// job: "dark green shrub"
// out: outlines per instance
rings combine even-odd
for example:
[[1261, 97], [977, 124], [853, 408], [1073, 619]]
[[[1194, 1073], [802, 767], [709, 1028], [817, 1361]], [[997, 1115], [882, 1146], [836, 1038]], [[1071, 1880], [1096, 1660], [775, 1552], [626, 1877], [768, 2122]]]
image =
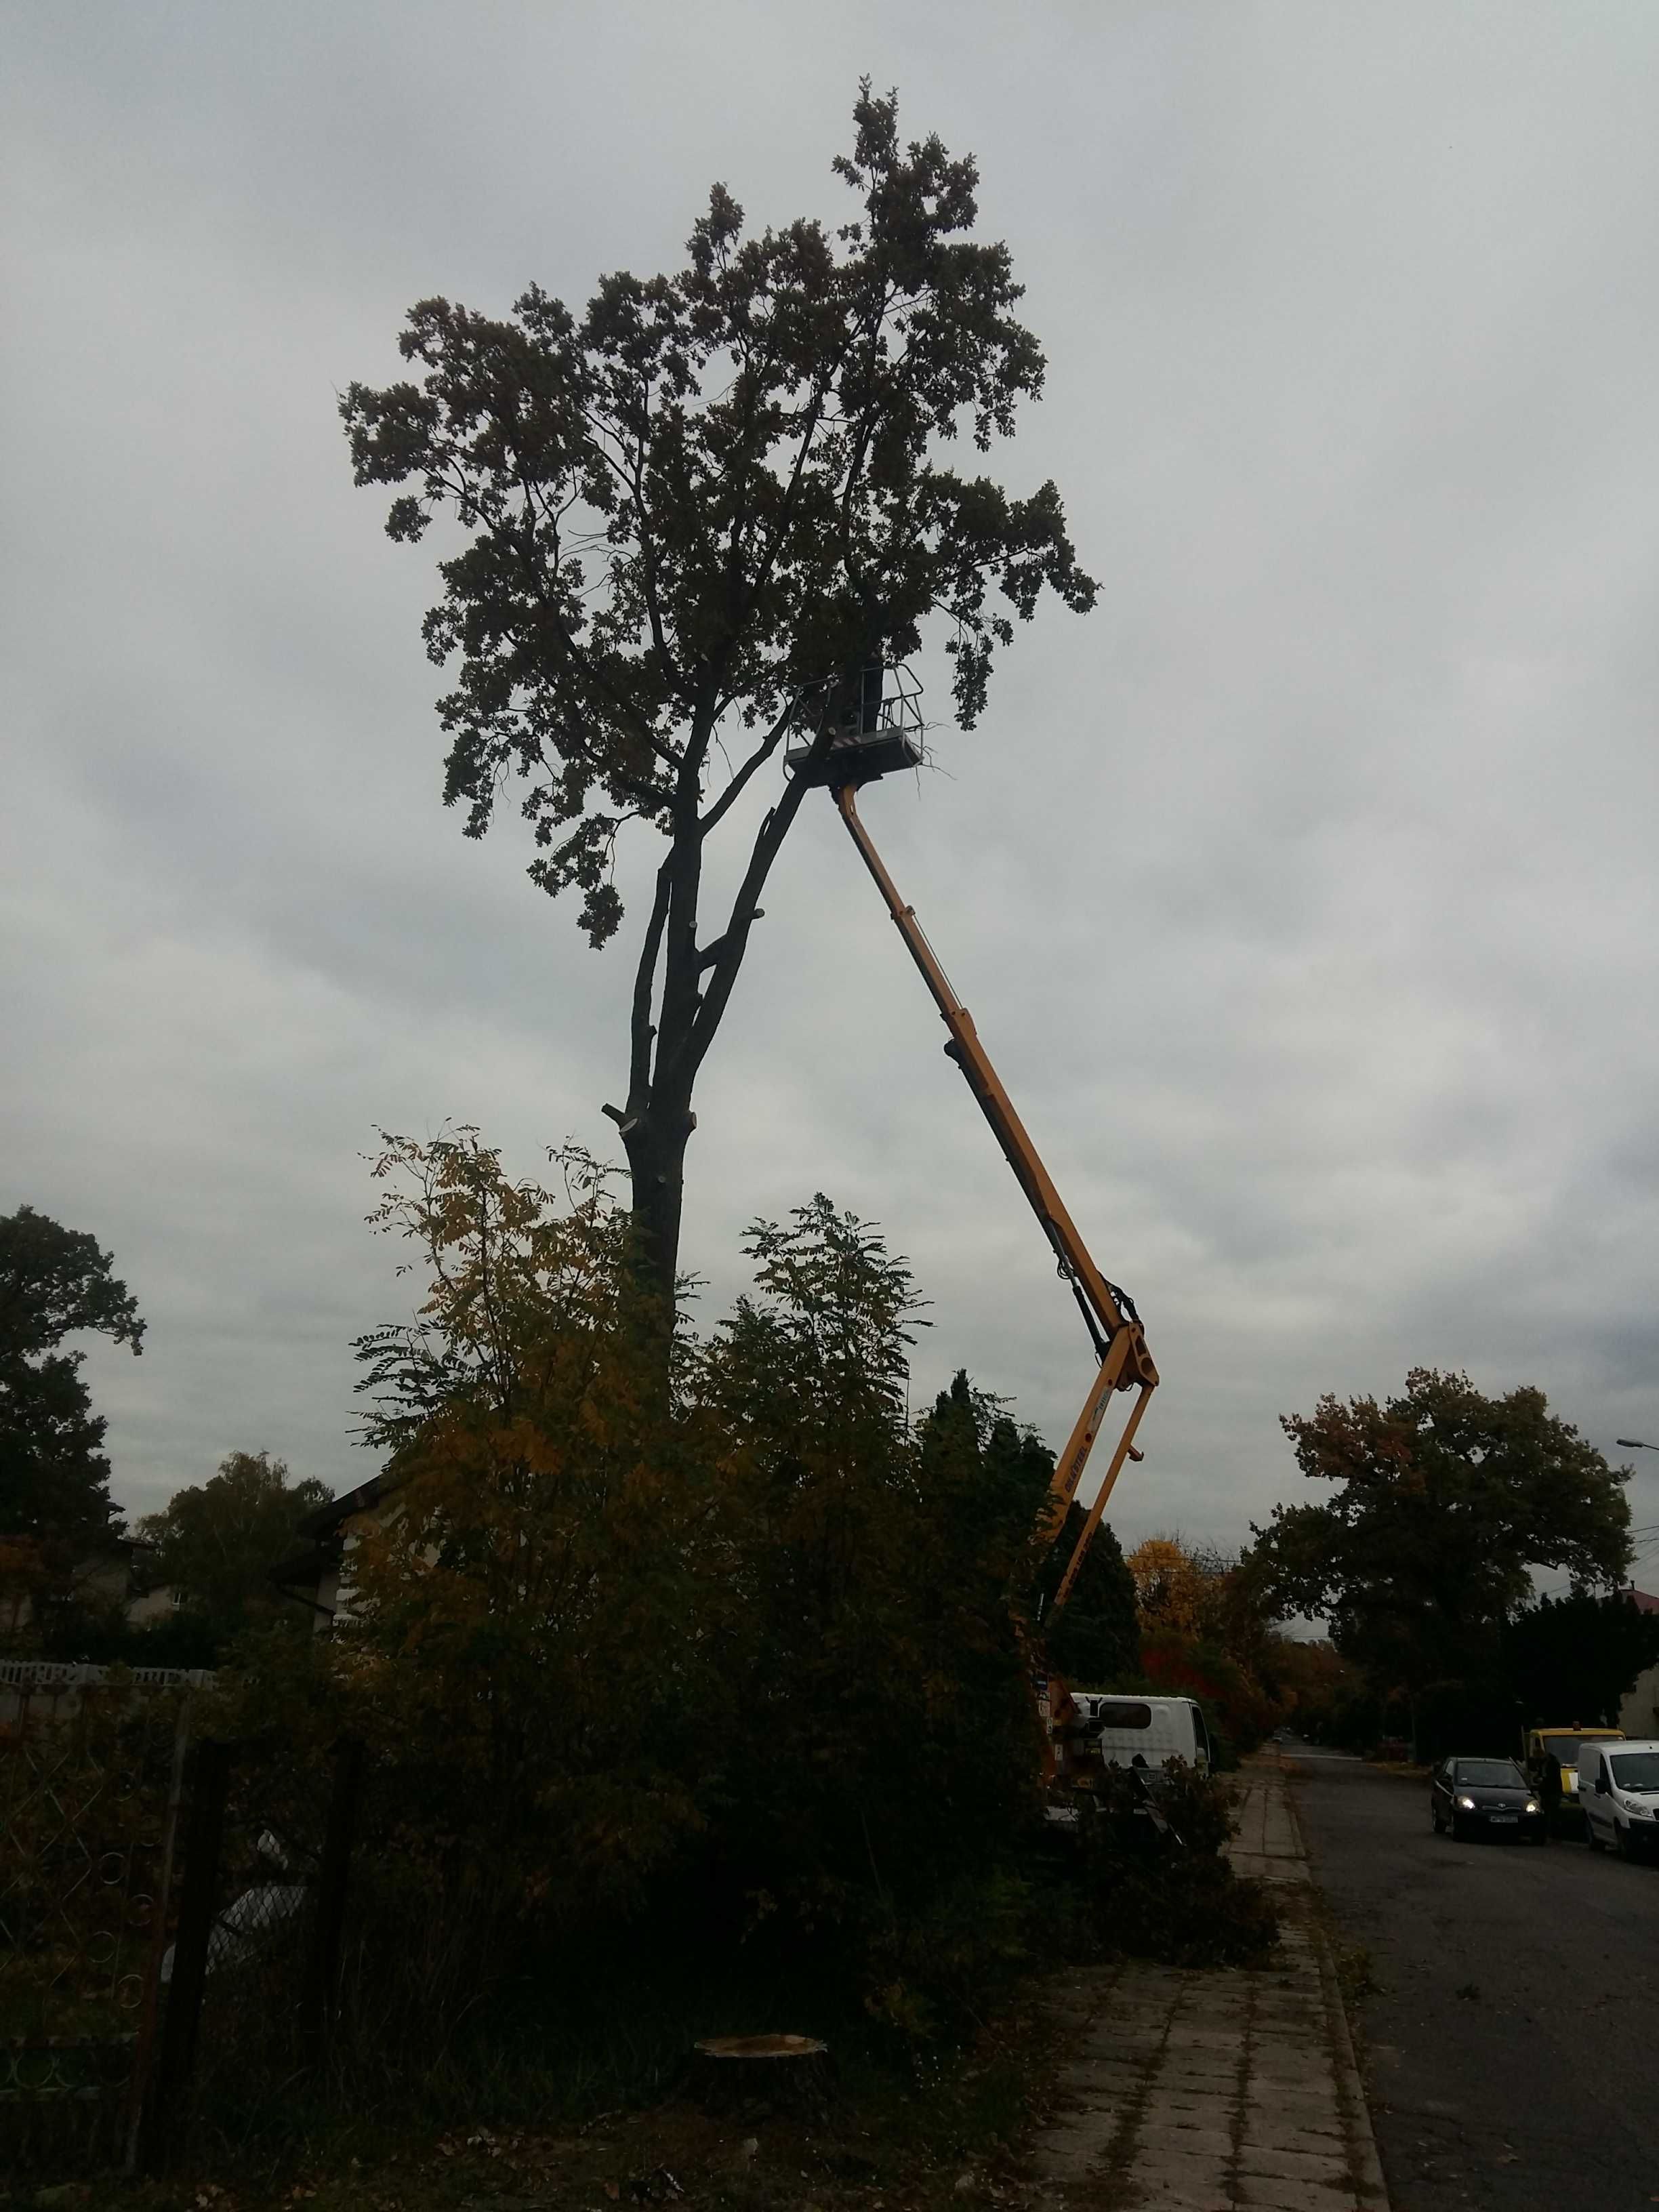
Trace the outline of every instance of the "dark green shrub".
[[1080, 1820], [1076, 1837], [1075, 1872], [1079, 1901], [1079, 1941], [1103, 1954], [1148, 1958], [1184, 1966], [1258, 1964], [1279, 1938], [1278, 1911], [1264, 1884], [1237, 1875], [1224, 1855], [1237, 1795], [1229, 1785], [1176, 1760], [1146, 1783], [1135, 1771], [1109, 1768], [1095, 1814]]

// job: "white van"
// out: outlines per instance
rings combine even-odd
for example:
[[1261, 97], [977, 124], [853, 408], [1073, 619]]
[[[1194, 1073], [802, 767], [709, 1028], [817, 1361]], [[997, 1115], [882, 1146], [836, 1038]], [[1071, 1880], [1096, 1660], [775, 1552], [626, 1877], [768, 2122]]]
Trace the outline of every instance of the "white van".
[[1075, 1692], [1071, 1693], [1079, 1715], [1079, 1735], [1085, 1743], [1097, 1745], [1104, 1763], [1127, 1767], [1138, 1764], [1158, 1769], [1177, 1758], [1204, 1772], [1212, 1765], [1212, 1748], [1200, 1708], [1194, 1698], [1181, 1697], [1153, 1697]]
[[1659, 1852], [1659, 1738], [1585, 1743], [1578, 1755], [1577, 1797], [1585, 1818], [1587, 1839], [1592, 1850], [1611, 1846], [1626, 1857]]

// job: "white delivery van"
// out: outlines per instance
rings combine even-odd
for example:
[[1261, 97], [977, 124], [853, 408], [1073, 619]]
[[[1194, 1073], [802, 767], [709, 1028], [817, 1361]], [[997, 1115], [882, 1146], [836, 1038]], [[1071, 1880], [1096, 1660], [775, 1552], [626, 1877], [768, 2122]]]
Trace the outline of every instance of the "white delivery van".
[[1592, 1850], [1612, 1846], [1624, 1857], [1659, 1851], [1659, 1739], [1585, 1742], [1578, 1755], [1577, 1798], [1585, 1817], [1587, 1838]]
[[1212, 1749], [1200, 1708], [1194, 1698], [1180, 1697], [1152, 1697], [1076, 1692], [1071, 1692], [1079, 1714], [1079, 1733], [1084, 1742], [1097, 1745], [1106, 1765], [1159, 1768], [1177, 1758], [1200, 1771], [1208, 1771], [1212, 1763]]

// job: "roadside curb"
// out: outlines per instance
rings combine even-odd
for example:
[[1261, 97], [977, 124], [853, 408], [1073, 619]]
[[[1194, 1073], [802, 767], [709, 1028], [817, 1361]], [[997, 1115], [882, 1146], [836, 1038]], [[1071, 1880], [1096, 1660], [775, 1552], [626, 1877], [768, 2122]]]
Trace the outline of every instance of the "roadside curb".
[[[1317, 1911], [1309, 1914], [1309, 1931], [1316, 1951], [1336, 2063], [1337, 2085], [1358, 2169], [1355, 2179], [1362, 2200], [1388, 2212], [1389, 2197], [1371, 2124], [1364, 2085], [1328, 1935]], [[1287, 1773], [1283, 1774], [1285, 1806], [1314, 1890], [1318, 1889], [1306, 1836]]]

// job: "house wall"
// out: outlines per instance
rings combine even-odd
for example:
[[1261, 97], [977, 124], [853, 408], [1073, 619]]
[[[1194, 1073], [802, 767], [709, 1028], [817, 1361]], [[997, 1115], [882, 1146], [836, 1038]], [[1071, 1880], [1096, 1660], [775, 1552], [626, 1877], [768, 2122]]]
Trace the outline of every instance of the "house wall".
[[332, 1626], [338, 1610], [340, 1575], [338, 1560], [324, 1559], [319, 1566], [314, 1590], [306, 1594], [313, 1608], [311, 1615], [313, 1633], [325, 1634]]
[[[129, 1622], [146, 1620], [172, 1610], [173, 1598], [170, 1589], [135, 1596], [132, 1589], [139, 1554], [149, 1552], [149, 1546], [131, 1543], [112, 1552], [81, 1560], [70, 1572], [67, 1592], [76, 1602], [100, 1610], [123, 1611]], [[34, 1617], [33, 1597], [27, 1589], [15, 1589], [0, 1595], [0, 1633], [15, 1637], [31, 1624]]]
[[331, 1605], [334, 1623], [350, 1619], [354, 1596], [352, 1556], [365, 1535], [374, 1528], [389, 1527], [405, 1510], [404, 1501], [396, 1496], [379, 1501], [374, 1506], [354, 1516], [343, 1524], [340, 1554], [332, 1581], [334, 1585], [326, 1597], [319, 1586], [319, 1602]]
[[1659, 1737], [1659, 1665], [1644, 1671], [1620, 1704], [1618, 1725], [1627, 1736], [1644, 1738]]
[[172, 1586], [164, 1584], [150, 1591], [130, 1599], [125, 1606], [125, 1617], [131, 1626], [144, 1626], [161, 1620], [168, 1619], [179, 1609], [181, 1601], [180, 1593]]

